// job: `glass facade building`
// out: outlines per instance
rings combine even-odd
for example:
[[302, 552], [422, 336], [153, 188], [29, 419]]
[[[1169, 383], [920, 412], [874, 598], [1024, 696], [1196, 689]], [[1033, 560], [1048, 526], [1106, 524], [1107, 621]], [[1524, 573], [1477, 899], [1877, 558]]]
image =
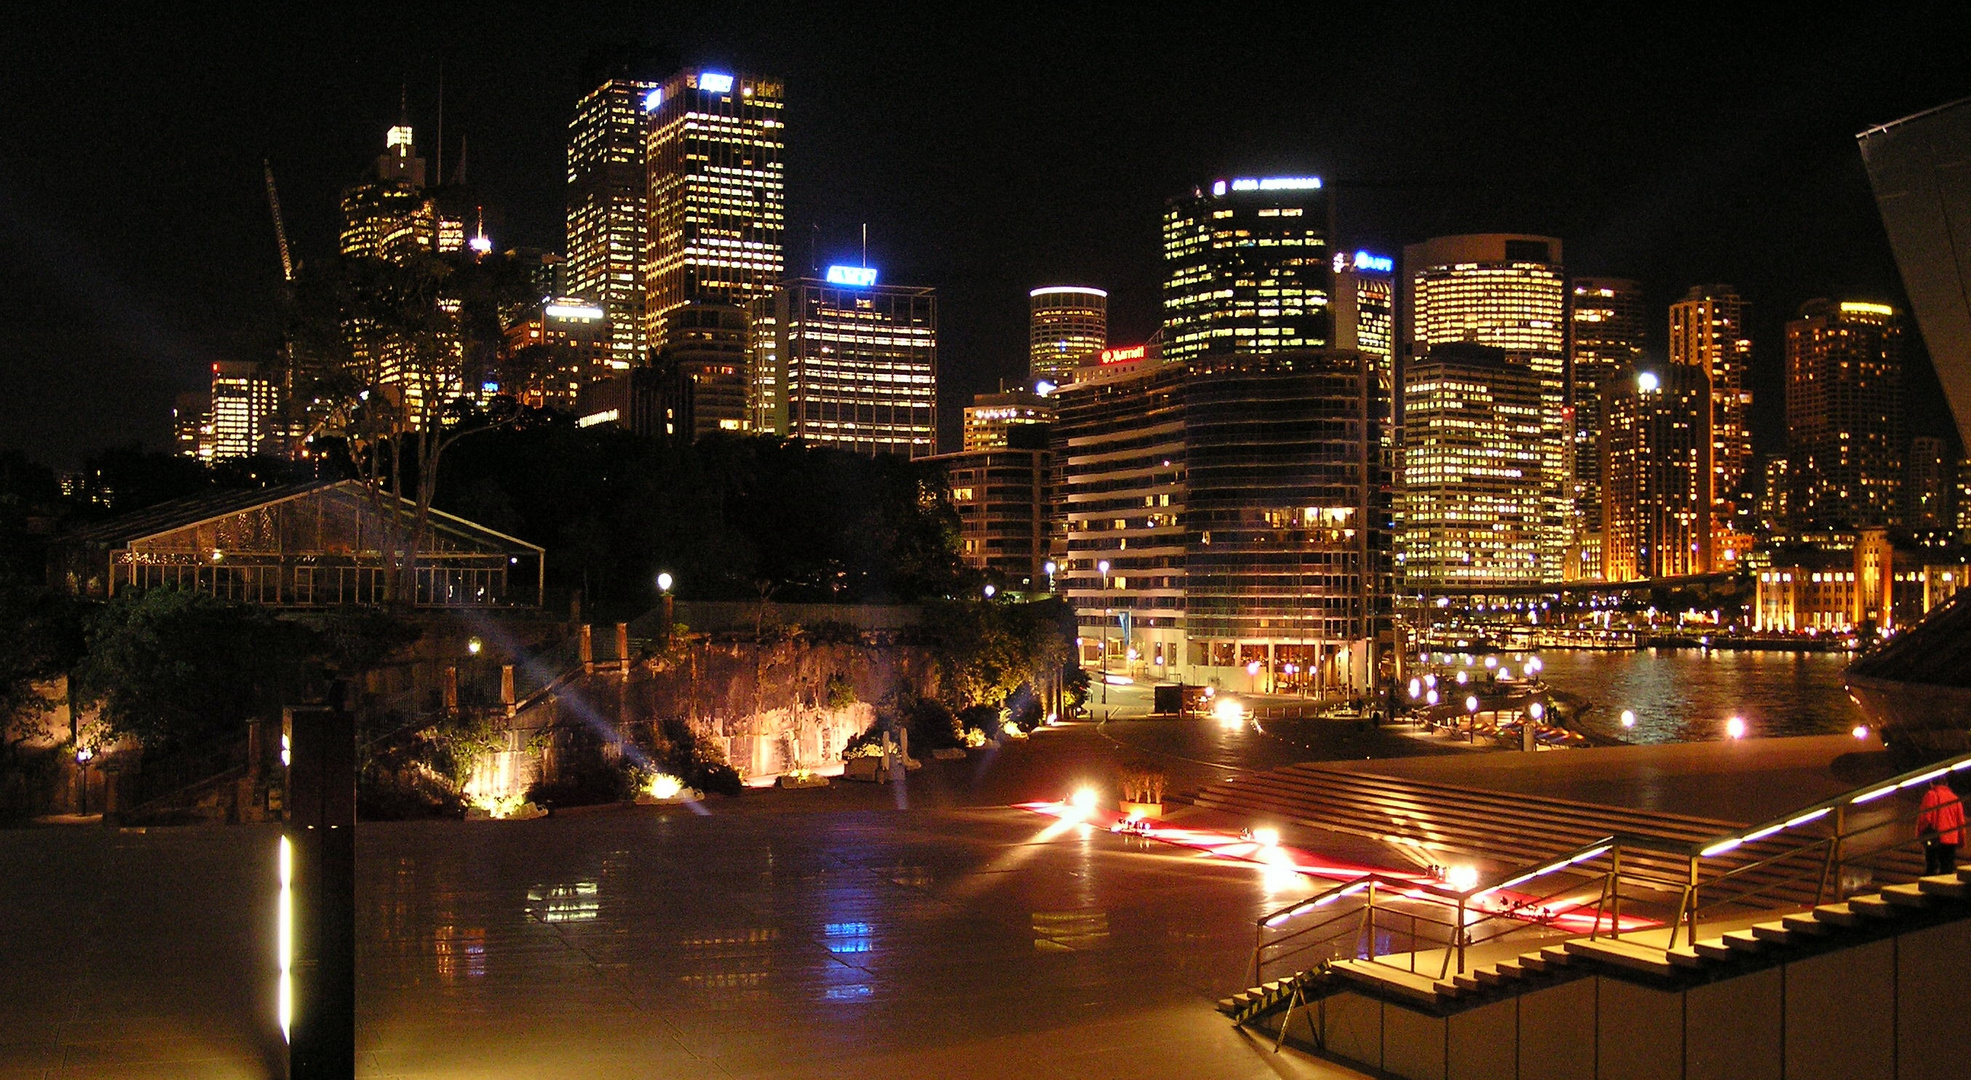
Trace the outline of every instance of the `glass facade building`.
[[1334, 344], [1333, 273], [1328, 242], [1331, 233], [1329, 199], [1317, 176], [1222, 179], [1169, 202], [1164, 215], [1163, 242], [1165, 268], [1163, 354], [1179, 363], [1208, 352], [1257, 352], [1328, 348]]
[[1786, 327], [1786, 384], [1787, 455], [1796, 489], [1791, 504], [1796, 524], [1850, 528], [1899, 524], [1904, 451], [1900, 312], [1882, 303], [1817, 299], [1804, 304]]
[[1749, 424], [1751, 393], [1748, 381], [1752, 352], [1749, 323], [1751, 307], [1730, 285], [1717, 284], [1693, 287], [1683, 299], [1672, 304], [1669, 313], [1669, 359], [1672, 364], [1700, 369], [1709, 381], [1711, 394], [1712, 473], [1710, 491], [1718, 527], [1728, 527], [1736, 521], [1741, 510], [1751, 510], [1744, 495], [1754, 467]]
[[1713, 569], [1712, 430], [1713, 404], [1709, 381], [1698, 367], [1673, 364], [1637, 370], [1604, 382], [1601, 403], [1601, 471], [1604, 478], [1601, 567], [1606, 581], [1626, 581], [1709, 573]]
[[[919, 458], [936, 452], [937, 313], [935, 291], [927, 287], [884, 285], [850, 286], [797, 277], [753, 305], [755, 364], [771, 366], [776, 398], [761, 412], [765, 431], [871, 454], [884, 452]], [[771, 341], [761, 341], [761, 331], [771, 328]]]
[[567, 199], [565, 291], [602, 307], [608, 320], [609, 366], [622, 371], [647, 359], [647, 335], [644, 319], [644, 263], [648, 247], [648, 184], [645, 100], [657, 83], [626, 78], [609, 79], [582, 96], [570, 125], [567, 155]]
[[1569, 314], [1571, 375], [1568, 399], [1572, 422], [1571, 426], [1573, 471], [1570, 496], [1573, 528], [1582, 547], [1596, 546], [1602, 518], [1602, 484], [1600, 470], [1600, 425], [1602, 390], [1616, 378], [1630, 373], [1643, 359], [1645, 323], [1641, 285], [1634, 280], [1615, 278], [1576, 278], [1572, 281]]
[[1057, 286], [1034, 288], [1030, 293], [1030, 383], [1045, 381], [1059, 387], [1072, 380], [1074, 370], [1088, 361], [1107, 346], [1107, 294], [1104, 290], [1082, 286]]

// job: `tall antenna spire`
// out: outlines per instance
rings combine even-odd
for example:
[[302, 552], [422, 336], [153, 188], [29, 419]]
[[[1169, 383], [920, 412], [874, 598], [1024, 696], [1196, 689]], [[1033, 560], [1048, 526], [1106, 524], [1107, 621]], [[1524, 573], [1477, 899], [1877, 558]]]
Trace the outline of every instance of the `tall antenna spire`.
[[862, 241], [861, 266], [867, 268], [867, 256], [868, 226], [866, 222], [862, 224]]

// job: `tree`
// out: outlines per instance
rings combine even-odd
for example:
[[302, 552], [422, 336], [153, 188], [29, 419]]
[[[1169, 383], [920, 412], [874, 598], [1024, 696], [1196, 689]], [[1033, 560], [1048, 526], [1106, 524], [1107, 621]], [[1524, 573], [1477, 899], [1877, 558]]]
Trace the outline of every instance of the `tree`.
[[91, 619], [86, 632], [88, 651], [73, 677], [75, 701], [100, 706], [100, 718], [111, 737], [132, 736], [150, 750], [163, 750], [244, 732], [247, 720], [277, 717], [284, 705], [301, 698], [316, 650], [315, 635], [299, 623], [282, 620], [260, 606], [222, 600], [201, 592], [156, 589], [122, 592]]
[[0, 573], [0, 743], [10, 750], [25, 741], [47, 739], [56, 734], [25, 722], [45, 715], [55, 703], [49, 687], [75, 664], [82, 654], [81, 610], [74, 600], [51, 590], [27, 585]]

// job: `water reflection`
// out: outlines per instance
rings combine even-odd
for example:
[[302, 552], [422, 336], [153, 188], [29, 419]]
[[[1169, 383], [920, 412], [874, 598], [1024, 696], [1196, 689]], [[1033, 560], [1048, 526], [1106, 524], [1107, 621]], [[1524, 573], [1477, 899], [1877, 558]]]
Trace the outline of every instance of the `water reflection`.
[[1035, 950], [1043, 952], [1064, 952], [1087, 951], [1106, 947], [1109, 940], [1109, 919], [1106, 909], [1051, 912], [1034, 911], [1031, 918]]
[[442, 925], [435, 928], [433, 935], [433, 953], [436, 964], [436, 973], [440, 980], [448, 984], [454, 984], [462, 978], [472, 979], [484, 976], [486, 972], [486, 930], [482, 927], [457, 927], [450, 925]]
[[596, 919], [600, 910], [598, 882], [593, 881], [581, 881], [571, 883], [542, 885], [531, 888], [528, 893], [528, 913], [546, 923], [585, 921]]
[[[1551, 686], [1579, 697], [1592, 706], [1581, 718], [1584, 729], [1642, 744], [1722, 739], [1730, 716], [1742, 716], [1750, 737], [1845, 733], [1861, 720], [1840, 680], [1849, 657], [1839, 653], [1724, 652], [1653, 649], [1627, 652], [1542, 651], [1543, 677]], [[1625, 729], [1619, 721], [1624, 709], [1635, 712], [1636, 726]]]

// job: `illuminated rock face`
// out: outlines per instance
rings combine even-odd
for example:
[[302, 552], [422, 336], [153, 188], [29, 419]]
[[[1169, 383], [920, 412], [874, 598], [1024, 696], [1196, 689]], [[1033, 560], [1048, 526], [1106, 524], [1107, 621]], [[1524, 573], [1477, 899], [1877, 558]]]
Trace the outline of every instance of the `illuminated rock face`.
[[1846, 682], [1851, 697], [1891, 747], [1901, 746], [1928, 757], [1971, 750], [1971, 600], [1962, 592], [1878, 650], [1859, 659], [1847, 670]]

